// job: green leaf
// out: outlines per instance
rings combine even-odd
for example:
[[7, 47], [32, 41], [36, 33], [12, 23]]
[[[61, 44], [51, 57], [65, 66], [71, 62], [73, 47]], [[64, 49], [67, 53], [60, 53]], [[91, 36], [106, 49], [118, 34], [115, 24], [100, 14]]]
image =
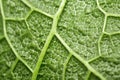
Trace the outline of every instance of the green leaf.
[[119, 0], [61, 0], [0, 0], [0, 80], [119, 80], [120, 78], [120, 38], [120, 11]]

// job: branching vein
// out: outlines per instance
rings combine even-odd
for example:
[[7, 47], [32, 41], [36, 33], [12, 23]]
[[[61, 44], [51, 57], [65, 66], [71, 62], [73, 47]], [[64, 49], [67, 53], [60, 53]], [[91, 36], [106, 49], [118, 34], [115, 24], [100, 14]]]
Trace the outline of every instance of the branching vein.
[[56, 32], [57, 24], [61, 14], [65, 5], [66, 1], [67, 0], [62, 0], [62, 2], [58, 10], [53, 19], [52, 29], [51, 30], [46, 40], [46, 42], [38, 58], [38, 61], [35, 68], [32, 76], [32, 80], [36, 80], [38, 72], [42, 63], [42, 61], [45, 55], [47, 49], [52, 39]]
[[69, 52], [70, 53], [74, 56], [82, 63], [87, 67], [89, 71], [90, 71], [100, 78], [100, 79], [105, 80], [107, 80], [97, 71], [86, 61], [79, 55], [72, 50], [64, 41], [60, 36], [58, 33], [55, 34], [56, 36], [65, 47]]
[[26, 0], [21, 0], [22, 2], [33, 10], [34, 10], [42, 14], [47, 16], [48, 17], [53, 18], [53, 16], [45, 12], [43, 12], [43, 11], [32, 6], [31, 7], [31, 3], [30, 5]]
[[22, 62], [23, 62], [23, 63], [32, 73], [33, 71], [29, 66], [21, 57], [20, 55], [19, 57], [19, 55], [13, 46], [7, 34], [6, 27], [5, 22], [6, 24], [6, 22], [3, 10], [2, 0], [0, 0], [1, 5], [0, 3], [1, 7], [0, 5], [1, 8], [1, 11], [3, 19], [3, 29], [5, 38], [7, 41], [10, 47], [18, 59]]
[[62, 80], [65, 80], [65, 74], [67, 67], [67, 65], [69, 61], [72, 56], [72, 54], [69, 54], [64, 64], [62, 77]]

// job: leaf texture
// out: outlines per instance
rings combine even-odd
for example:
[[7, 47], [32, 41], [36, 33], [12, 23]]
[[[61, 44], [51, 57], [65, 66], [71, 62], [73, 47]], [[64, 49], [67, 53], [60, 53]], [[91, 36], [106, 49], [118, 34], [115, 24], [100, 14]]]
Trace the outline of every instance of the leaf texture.
[[119, 80], [120, 78], [120, 0], [0, 0], [0, 80]]

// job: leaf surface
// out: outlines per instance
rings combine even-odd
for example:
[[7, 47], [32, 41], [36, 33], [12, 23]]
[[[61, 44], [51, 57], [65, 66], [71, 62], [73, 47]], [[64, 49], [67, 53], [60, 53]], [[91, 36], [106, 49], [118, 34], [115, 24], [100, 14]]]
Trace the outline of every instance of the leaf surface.
[[119, 80], [120, 78], [120, 38], [120, 15], [119, 11], [120, 7], [119, 5], [120, 1], [118, 0], [112, 1], [114, 0], [0, 0], [0, 80]]

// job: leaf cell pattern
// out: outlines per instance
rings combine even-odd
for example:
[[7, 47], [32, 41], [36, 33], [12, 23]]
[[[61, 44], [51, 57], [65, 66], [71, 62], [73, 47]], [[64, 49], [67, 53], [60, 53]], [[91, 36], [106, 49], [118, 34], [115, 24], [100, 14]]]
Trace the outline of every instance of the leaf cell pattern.
[[120, 80], [120, 61], [120, 23], [120, 1], [118, 0], [61, 0], [0, 0], [0, 80]]

